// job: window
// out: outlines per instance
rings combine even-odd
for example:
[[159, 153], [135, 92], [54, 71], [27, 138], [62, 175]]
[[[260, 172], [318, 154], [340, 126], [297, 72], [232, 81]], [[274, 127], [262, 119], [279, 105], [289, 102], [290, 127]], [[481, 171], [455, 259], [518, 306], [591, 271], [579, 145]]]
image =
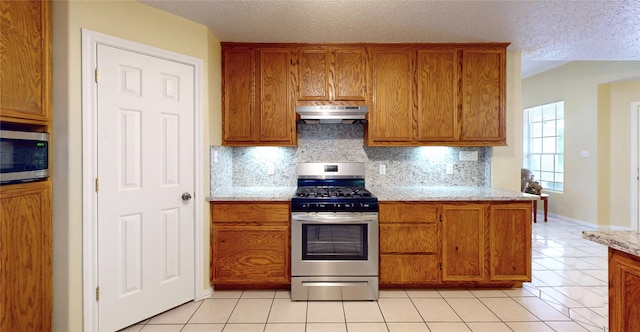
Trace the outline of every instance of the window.
[[523, 163], [523, 167], [531, 170], [536, 179], [544, 189], [562, 192], [564, 189], [564, 101], [529, 108], [524, 110], [524, 116]]

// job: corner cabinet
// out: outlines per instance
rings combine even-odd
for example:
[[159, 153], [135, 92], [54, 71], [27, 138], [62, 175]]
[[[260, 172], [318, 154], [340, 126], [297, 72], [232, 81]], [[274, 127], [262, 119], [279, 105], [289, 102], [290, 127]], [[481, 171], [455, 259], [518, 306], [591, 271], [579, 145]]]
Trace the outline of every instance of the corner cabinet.
[[0, 331], [52, 331], [52, 251], [51, 189], [49, 180], [31, 183], [12, 185], [3, 185], [0, 190]]
[[0, 31], [0, 101], [0, 120], [30, 124], [48, 124], [50, 115], [51, 85], [51, 32], [50, 13], [51, 3], [47, 1], [1, 1], [0, 6], [0, 20], [2, 27]]
[[258, 146], [262, 145], [279, 146], [295, 146], [297, 142], [295, 127], [295, 112], [294, 101], [292, 53], [294, 49], [283, 47], [261, 47], [244, 45], [236, 46], [222, 43], [223, 81], [223, 145], [232, 146]]
[[527, 201], [487, 201], [399, 202], [380, 202], [380, 287], [519, 287], [524, 282], [531, 280], [531, 203]]
[[274, 288], [287, 287], [290, 283], [290, 209], [289, 202], [271, 202], [236, 201], [232, 202], [210, 202], [211, 220], [211, 260], [210, 281], [217, 289], [224, 288]]
[[498, 146], [506, 144], [505, 108], [506, 60], [507, 43], [490, 44], [424, 44], [392, 46], [374, 46], [370, 48], [372, 80], [372, 105], [364, 143], [369, 146], [410, 146], [433, 145], [464, 146]]

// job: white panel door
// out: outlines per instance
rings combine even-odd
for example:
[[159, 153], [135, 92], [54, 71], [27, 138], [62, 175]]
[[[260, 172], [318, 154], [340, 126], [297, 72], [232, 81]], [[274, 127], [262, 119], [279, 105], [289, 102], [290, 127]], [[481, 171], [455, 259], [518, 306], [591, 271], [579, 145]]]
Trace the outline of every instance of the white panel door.
[[99, 44], [97, 53], [98, 73], [98, 195], [98, 281], [100, 293], [98, 303], [99, 331], [112, 331], [128, 326], [193, 299], [194, 277], [194, 205], [192, 200], [182, 198], [194, 194], [194, 68], [188, 65]]

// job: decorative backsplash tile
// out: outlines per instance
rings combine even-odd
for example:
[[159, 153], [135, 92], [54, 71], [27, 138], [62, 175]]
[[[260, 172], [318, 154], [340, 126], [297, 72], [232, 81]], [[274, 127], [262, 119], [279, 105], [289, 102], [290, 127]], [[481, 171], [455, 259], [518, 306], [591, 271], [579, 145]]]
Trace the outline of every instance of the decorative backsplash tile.
[[[300, 162], [366, 162], [366, 178], [367, 186], [406, 186], [415, 185], [438, 186], [490, 186], [490, 160], [492, 149], [488, 147], [363, 147], [364, 126], [360, 124], [326, 124], [316, 125], [298, 124], [298, 147], [289, 148], [279, 147], [211, 147], [211, 188], [230, 186], [268, 187], [285, 186], [296, 186], [296, 165]], [[461, 161], [459, 155], [461, 151], [477, 151], [477, 161]], [[379, 174], [380, 165], [386, 165], [386, 175]], [[453, 174], [446, 174], [447, 164], [451, 165]]]

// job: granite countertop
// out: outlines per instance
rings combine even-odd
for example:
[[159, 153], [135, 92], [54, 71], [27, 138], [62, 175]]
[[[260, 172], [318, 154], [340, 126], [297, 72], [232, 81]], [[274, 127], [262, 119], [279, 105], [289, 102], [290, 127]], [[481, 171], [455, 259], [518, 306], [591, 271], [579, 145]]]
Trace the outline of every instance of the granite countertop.
[[[367, 188], [381, 201], [475, 201], [536, 200], [540, 196], [527, 194], [516, 191], [511, 191], [485, 187], [443, 186], [436, 187], [432, 186], [415, 186], [381, 187], [372, 186]], [[262, 200], [279, 201], [286, 201], [291, 199], [295, 193], [296, 187], [223, 187], [215, 190], [211, 196], [206, 198], [209, 201], [258, 201]]]
[[217, 188], [210, 197], [206, 197], [208, 201], [287, 201], [291, 199], [296, 191], [296, 187], [223, 187], [221, 188]]
[[633, 255], [640, 257], [640, 232], [634, 231], [583, 231], [582, 237], [591, 241], [602, 244], [614, 249]]
[[498, 189], [487, 187], [461, 186], [410, 186], [388, 187], [375, 187], [367, 187], [381, 201], [491, 201], [536, 200], [540, 197], [536, 195], [527, 194], [517, 191], [513, 191]]

